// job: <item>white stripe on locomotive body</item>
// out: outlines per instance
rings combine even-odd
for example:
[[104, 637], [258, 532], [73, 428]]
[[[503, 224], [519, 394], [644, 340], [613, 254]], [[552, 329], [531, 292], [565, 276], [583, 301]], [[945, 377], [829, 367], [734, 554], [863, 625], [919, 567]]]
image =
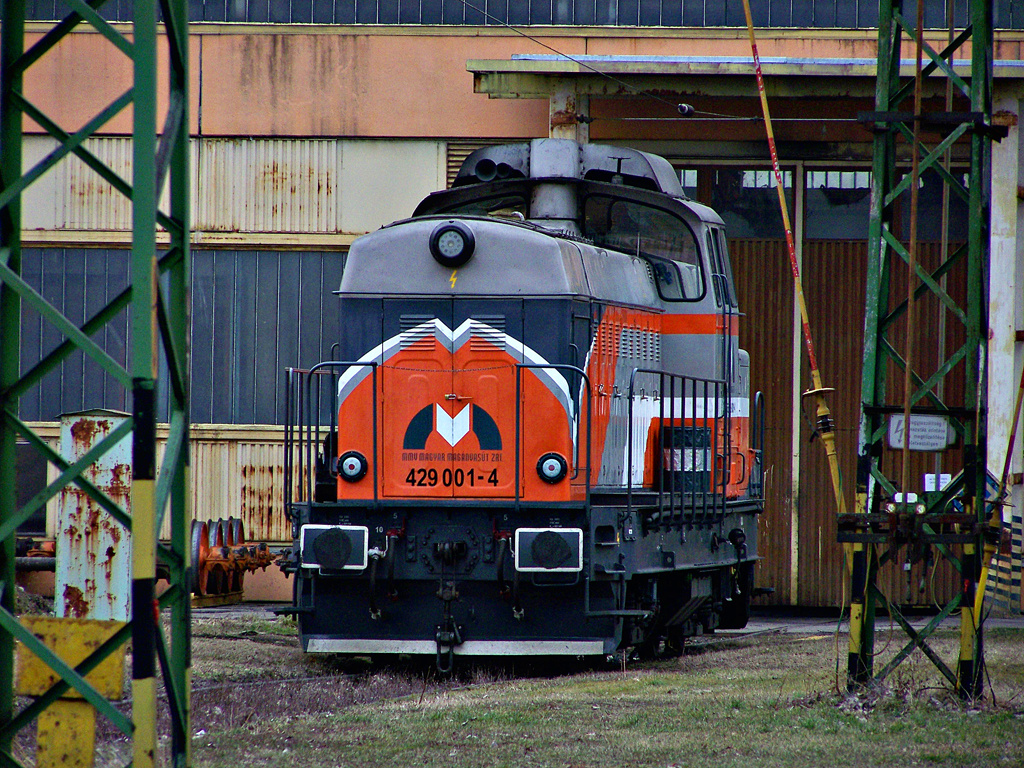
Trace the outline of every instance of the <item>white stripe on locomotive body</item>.
[[[680, 419], [696, 422], [695, 426], [701, 426], [701, 421], [707, 419], [709, 428], [715, 419], [724, 418], [726, 401], [730, 404], [731, 417], [736, 418], [749, 418], [749, 397], [718, 398], [713, 405], [711, 400], [684, 398], [665, 398], [663, 411], [661, 401], [648, 396], [634, 395], [632, 421], [632, 465], [630, 465], [629, 445], [627, 441], [623, 441], [620, 485], [642, 486], [644, 481], [645, 459], [649, 436], [659, 418]], [[622, 398], [621, 402], [612, 406], [612, 419], [628, 420], [628, 398]], [[699, 453], [705, 449], [695, 448], [694, 452]], [[684, 449], [684, 454], [689, 453], [688, 449]]]
[[[453, 331], [440, 319], [434, 318], [389, 338], [360, 357], [358, 362], [382, 364], [411, 343], [432, 336], [452, 354], [463, 347], [474, 334], [491, 343], [501, 340], [507, 350], [522, 363], [543, 366], [551, 365], [545, 358], [521, 341], [476, 319], [467, 319]], [[575, 408], [566, 379], [557, 369], [540, 367], [530, 369], [564, 407], [570, 425], [575, 423]], [[364, 379], [371, 375], [372, 369], [370, 365], [352, 365], [339, 377], [338, 392], [338, 407]]]
[[[724, 418], [727, 414], [734, 418], [749, 418], [749, 396], [734, 396], [727, 398], [678, 397], [666, 398], [635, 394], [633, 398], [633, 414], [635, 419], [639, 413], [650, 413], [652, 419], [658, 418], [695, 420]], [[625, 418], [628, 413], [628, 397], [624, 395], [612, 407], [612, 414]]]

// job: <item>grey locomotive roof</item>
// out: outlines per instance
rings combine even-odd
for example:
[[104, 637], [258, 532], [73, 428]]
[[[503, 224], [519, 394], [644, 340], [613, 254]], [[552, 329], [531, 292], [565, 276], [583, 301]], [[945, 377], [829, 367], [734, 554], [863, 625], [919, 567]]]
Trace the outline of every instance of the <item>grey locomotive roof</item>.
[[432, 257], [429, 247], [430, 238], [435, 229], [454, 219], [441, 216], [429, 216], [403, 221], [359, 238], [351, 248], [339, 291], [344, 295], [494, 296], [592, 296], [622, 303], [651, 306], [659, 300], [643, 260], [555, 235], [536, 227], [482, 217], [457, 217], [473, 231], [476, 243], [473, 255], [466, 264], [456, 270], [441, 265]]
[[[474, 151], [464, 162], [452, 189], [436, 192], [420, 203], [412, 219], [401, 221], [358, 239], [351, 248], [340, 291], [348, 295], [586, 296], [619, 303], [647, 306], [661, 306], [649, 264], [632, 255], [602, 248], [579, 236], [584, 222], [580, 196], [593, 195], [619, 198], [654, 207], [665, 207], [686, 221], [702, 243], [701, 222], [723, 223], [712, 209], [686, 200], [676, 172], [664, 158], [628, 148], [585, 144], [563, 139], [538, 139], [529, 142], [489, 147]], [[471, 229], [477, 245], [470, 260], [456, 270], [442, 265], [430, 253], [431, 236], [438, 228], [459, 220]], [[508, 212], [519, 215], [520, 220], [480, 215], [493, 200], [502, 211], [514, 200]]]

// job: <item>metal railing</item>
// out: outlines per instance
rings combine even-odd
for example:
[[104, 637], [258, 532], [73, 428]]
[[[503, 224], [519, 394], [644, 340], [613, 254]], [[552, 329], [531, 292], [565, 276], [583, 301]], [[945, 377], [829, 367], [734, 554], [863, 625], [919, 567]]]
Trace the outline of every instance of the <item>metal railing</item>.
[[[724, 381], [695, 378], [653, 369], [636, 368], [631, 373], [628, 392], [627, 481], [627, 513], [633, 511], [633, 466], [638, 378], [656, 378], [657, 385], [648, 393], [646, 387], [640, 390], [640, 402], [649, 400], [658, 404], [657, 422], [658, 448], [655, 483], [658, 527], [669, 531], [674, 524], [682, 525], [684, 505], [691, 509], [692, 521], [710, 521], [725, 513], [725, 493], [729, 478], [731, 447], [731, 414], [729, 390]], [[649, 423], [643, 418], [645, 443]]]
[[[337, 447], [330, 445], [330, 436], [337, 434], [337, 391], [341, 370], [353, 367], [370, 367], [373, 385], [372, 409], [373, 471], [374, 501], [377, 500], [377, 457], [378, 450], [377, 417], [378, 363], [358, 361], [330, 361], [317, 364], [310, 369], [286, 368], [285, 424], [285, 509], [289, 511], [294, 503], [313, 503], [316, 499], [315, 488], [317, 472], [316, 450], [326, 438], [331, 449], [324, 452], [324, 460], [331, 475], [336, 475], [336, 468], [331, 465]], [[330, 386], [326, 396], [322, 390], [325, 379]], [[295, 498], [294, 491], [297, 486], [300, 490], [300, 498]], [[327, 424], [321, 422], [326, 406]]]
[[764, 443], [765, 421], [765, 401], [762, 391], [756, 391], [750, 415], [750, 446], [753, 453], [753, 459], [751, 464], [749, 492], [751, 496], [762, 499], [764, 495]]
[[[319, 447], [326, 438], [328, 444], [323, 453], [323, 460], [332, 476], [336, 476], [337, 470], [331, 464], [336, 458], [336, 445], [331, 445], [329, 436], [337, 434], [337, 391], [341, 373], [349, 367], [367, 367], [371, 369], [373, 393], [372, 402], [372, 443], [373, 501], [377, 503], [379, 490], [378, 466], [380, 462], [378, 406], [379, 393], [378, 362], [344, 361], [331, 361], [318, 364], [310, 369], [286, 368], [285, 424], [285, 509], [290, 510], [293, 504], [315, 502]], [[571, 404], [572, 417], [568, 426], [570, 441], [573, 447], [571, 480], [576, 480], [582, 471], [585, 479], [585, 497], [588, 504], [590, 496], [591, 438], [591, 385], [586, 372], [572, 365], [523, 363], [516, 365], [515, 473], [514, 502], [517, 508], [522, 500], [522, 371], [527, 370], [546, 370], [566, 373], [566, 396]], [[586, 405], [585, 419], [580, 430], [580, 409], [572, 393], [582, 388]], [[329, 383], [329, 394], [324, 393], [324, 383]], [[586, 462], [580, 463], [581, 450]]]

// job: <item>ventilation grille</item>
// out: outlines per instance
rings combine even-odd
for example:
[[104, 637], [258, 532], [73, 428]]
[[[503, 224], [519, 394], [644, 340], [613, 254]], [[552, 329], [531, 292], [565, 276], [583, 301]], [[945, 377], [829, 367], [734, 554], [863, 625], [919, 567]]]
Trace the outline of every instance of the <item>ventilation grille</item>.
[[420, 327], [425, 323], [429, 323], [434, 319], [432, 315], [404, 314], [400, 316], [400, 348], [427, 351], [431, 351], [434, 347], [434, 336], [432, 327], [425, 329]]
[[505, 333], [506, 325], [505, 317], [501, 315], [478, 315], [470, 318], [470, 328], [471, 332], [470, 347], [472, 351], [488, 351], [495, 347], [500, 350], [506, 351], [506, 337]]
[[509, 139], [496, 139], [488, 141], [451, 141], [447, 143], [447, 188], [451, 187], [463, 163], [472, 152], [485, 147], [513, 142]]

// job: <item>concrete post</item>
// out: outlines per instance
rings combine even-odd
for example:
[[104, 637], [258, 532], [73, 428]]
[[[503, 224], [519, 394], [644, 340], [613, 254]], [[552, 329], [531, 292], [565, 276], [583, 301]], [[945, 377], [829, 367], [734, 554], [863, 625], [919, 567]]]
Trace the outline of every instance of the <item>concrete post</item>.
[[[989, 304], [990, 325], [988, 387], [988, 470], [998, 479], [1004, 468], [1024, 356], [1024, 213], [1021, 196], [1024, 185], [1024, 158], [1021, 151], [1022, 136], [1018, 122], [1023, 102], [1020, 84], [996, 87], [993, 102], [993, 113], [996, 121], [1009, 125], [1009, 135], [1001, 141], [993, 143], [991, 209]], [[1018, 424], [1008, 483], [1012, 506], [1004, 508], [1004, 524], [1009, 524], [1015, 515], [1018, 521], [1024, 509], [1024, 488], [1019, 481], [1024, 464], [1024, 425]], [[1014, 553], [1011, 568], [1019, 583], [1022, 566], [1019, 546]], [[1024, 595], [1017, 595], [1018, 601], [1024, 599]]]
[[[130, 534], [78, 486], [70, 485], [61, 492], [56, 527], [55, 614], [59, 617], [128, 621], [130, 616], [131, 554]], [[70, 463], [75, 463], [128, 418], [128, 414], [99, 409], [61, 416], [61, 455]], [[130, 513], [131, 465], [131, 440], [129, 436], [103, 455], [82, 474], [125, 511]]]
[[589, 102], [589, 96], [579, 94], [574, 80], [560, 79], [549, 97], [549, 137], [574, 140], [582, 144], [589, 143]]

